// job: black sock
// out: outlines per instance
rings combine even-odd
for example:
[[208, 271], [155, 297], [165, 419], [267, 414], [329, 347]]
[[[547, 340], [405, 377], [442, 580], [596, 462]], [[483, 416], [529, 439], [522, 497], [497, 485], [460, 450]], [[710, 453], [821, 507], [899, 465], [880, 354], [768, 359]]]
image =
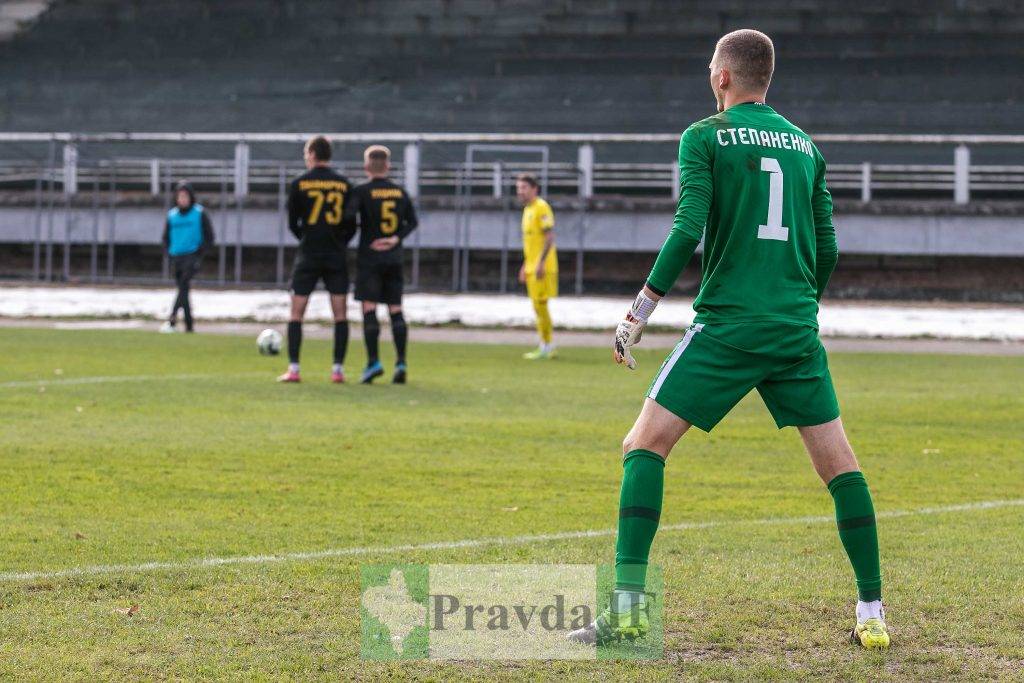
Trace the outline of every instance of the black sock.
[[334, 326], [334, 355], [333, 359], [335, 364], [343, 364], [347, 351], [347, 347], [349, 335], [349, 326], [347, 321], [335, 321]]
[[302, 321], [289, 321], [287, 329], [289, 362], [294, 363], [298, 363], [301, 344], [302, 342]]
[[179, 310], [181, 309], [181, 295], [180, 288], [175, 300], [168, 321], [172, 326], [176, 325]]
[[402, 312], [391, 313], [391, 322], [392, 334], [395, 345], [397, 358], [396, 363], [405, 363], [406, 348], [408, 333], [407, 326]]
[[367, 364], [370, 365], [378, 361], [378, 355], [379, 323], [377, 319], [375, 310], [368, 312], [364, 312], [363, 330], [368, 360]]
[[193, 331], [194, 323], [189, 299], [187, 290], [186, 290], [183, 308], [183, 312], [186, 330], [190, 332]]

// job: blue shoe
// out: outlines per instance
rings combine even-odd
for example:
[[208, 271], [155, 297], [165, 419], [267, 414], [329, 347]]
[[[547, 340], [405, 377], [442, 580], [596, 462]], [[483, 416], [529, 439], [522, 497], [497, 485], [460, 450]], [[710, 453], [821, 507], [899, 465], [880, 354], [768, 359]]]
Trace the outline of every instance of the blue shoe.
[[375, 361], [375, 362], [367, 366], [363, 372], [361, 378], [361, 384], [371, 384], [374, 379], [383, 375], [384, 373], [384, 369], [379, 361]]
[[406, 384], [407, 368], [404, 362], [402, 363], [397, 363], [395, 369], [392, 382], [395, 384]]

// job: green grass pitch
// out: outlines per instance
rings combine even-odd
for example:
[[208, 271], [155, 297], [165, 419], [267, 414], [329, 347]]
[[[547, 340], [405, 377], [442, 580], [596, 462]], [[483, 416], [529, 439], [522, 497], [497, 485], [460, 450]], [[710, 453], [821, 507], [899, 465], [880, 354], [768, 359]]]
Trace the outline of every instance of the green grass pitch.
[[[258, 356], [250, 337], [162, 336], [140, 332], [1, 329], [0, 438], [3, 477], [0, 522], [0, 678], [223, 678], [630, 679], [935, 680], [1024, 677], [1024, 506], [1013, 505], [883, 517], [879, 520], [886, 599], [895, 646], [886, 654], [862, 652], [847, 643], [855, 596], [852, 575], [832, 524], [818, 522], [756, 523], [766, 519], [832, 515], [831, 500], [811, 469], [794, 430], [777, 431], [756, 396], [749, 397], [710, 435], [691, 431], [668, 460], [663, 524], [712, 521], [721, 525], [660, 533], [651, 559], [665, 568], [666, 660], [654, 662], [382, 663], [359, 660], [358, 567], [362, 562], [611, 563], [614, 538], [605, 537], [277, 562], [48, 577], [48, 572], [106, 564], [183, 563], [200, 558], [273, 554], [613, 528], [617, 512], [621, 443], [664, 352], [640, 350], [634, 374], [613, 365], [604, 349], [565, 349], [557, 362], [528, 365], [511, 347], [416, 344], [413, 330], [409, 386], [330, 386], [327, 342], [306, 343], [303, 385], [283, 387], [271, 381], [284, 361]], [[881, 513], [1024, 498], [1024, 360], [1019, 358], [834, 354], [831, 360], [847, 426]], [[145, 375], [136, 382], [69, 383], [69, 379]], [[353, 338], [349, 375], [364, 363], [359, 338]]]

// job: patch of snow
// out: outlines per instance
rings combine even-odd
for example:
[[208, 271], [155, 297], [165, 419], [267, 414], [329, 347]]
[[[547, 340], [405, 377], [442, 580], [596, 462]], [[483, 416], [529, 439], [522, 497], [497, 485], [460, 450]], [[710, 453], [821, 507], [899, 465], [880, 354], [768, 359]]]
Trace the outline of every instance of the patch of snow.
[[144, 326], [144, 322], [140, 320], [85, 320], [83, 321], [74, 321], [58, 322], [53, 325], [54, 329], [67, 330], [94, 329], [137, 329]]
[[[986, 340], [1024, 340], [1024, 309], [1012, 307], [893, 305], [830, 303], [823, 305], [819, 315], [820, 328], [824, 336], [901, 338], [927, 336], [936, 338]], [[20, 287], [0, 287], [0, 317], [84, 318], [115, 319], [121, 322], [87, 324], [129, 327], [133, 318], [163, 319], [168, 313], [175, 294], [170, 288]], [[533, 326], [531, 302], [523, 295], [452, 294], [407, 294], [404, 305], [406, 319], [411, 323], [428, 325], [457, 324], [473, 327]], [[273, 290], [193, 290], [193, 312], [198, 321], [251, 320], [272, 323], [288, 320], [289, 298], [285, 292]], [[561, 329], [612, 329], [631, 301], [626, 297], [560, 297], [551, 302], [552, 317]], [[693, 319], [692, 300], [672, 299], [660, 304], [651, 319], [652, 325], [682, 329]], [[329, 322], [332, 318], [327, 296], [318, 292], [311, 298], [307, 320]], [[358, 302], [349, 300], [349, 318], [361, 320]]]

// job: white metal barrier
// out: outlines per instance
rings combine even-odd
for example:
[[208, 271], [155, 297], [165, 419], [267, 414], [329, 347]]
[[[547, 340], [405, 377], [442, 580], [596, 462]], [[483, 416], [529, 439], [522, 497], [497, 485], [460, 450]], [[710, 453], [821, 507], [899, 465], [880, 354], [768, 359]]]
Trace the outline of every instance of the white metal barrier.
[[[246, 220], [246, 202], [251, 193], [277, 196], [277, 283], [284, 282], [285, 204], [287, 180], [305, 170], [300, 162], [253, 158], [252, 146], [258, 143], [302, 143], [309, 135], [270, 133], [222, 134], [198, 133], [0, 133], [0, 145], [13, 142], [13, 147], [0, 147], [0, 187], [32, 190], [33, 278], [49, 281], [58, 275], [70, 279], [72, 244], [88, 243], [90, 280], [114, 279], [118, 213], [124, 191], [149, 192], [170, 207], [172, 182], [178, 178], [188, 178], [218, 205], [222, 229], [217, 258], [218, 281], [242, 281], [243, 224]], [[470, 194], [501, 196], [501, 188], [510, 186], [516, 173], [529, 170], [545, 177], [551, 194], [588, 198], [597, 195], [633, 195], [678, 198], [679, 170], [670, 152], [664, 162], [642, 163], [601, 162], [595, 144], [659, 144], [674, 151], [677, 134], [606, 135], [594, 134], [479, 134], [337, 133], [328, 135], [338, 143], [386, 142], [404, 144], [402, 156], [396, 155], [395, 174], [416, 198], [428, 194], [460, 198], [468, 208]], [[1024, 136], [888, 135], [829, 135], [814, 136], [818, 142], [853, 144], [955, 145], [950, 164], [853, 163], [829, 165], [828, 178], [831, 189], [870, 201], [879, 196], [940, 196], [965, 204], [973, 194], [1018, 199], [1024, 196], [1024, 164], [972, 165], [971, 145], [1024, 145]], [[527, 160], [498, 165], [490, 161], [451, 161], [452, 154], [438, 154], [438, 161], [423, 153], [425, 145], [433, 143], [545, 147], [556, 144], [576, 145], [576, 161]], [[217, 159], [113, 156], [94, 158], [87, 153], [91, 143], [137, 143], [232, 143], [234, 156]], [[3, 158], [10, 149], [22, 154], [28, 143], [47, 144], [46, 161]], [[579, 202], [577, 248], [580, 259], [584, 248], [586, 202]], [[361, 162], [340, 160], [337, 167], [354, 179], [362, 176]], [[453, 277], [462, 275], [457, 287], [466, 288], [468, 242]], [[87, 219], [79, 220], [71, 207], [91, 206]], [[577, 261], [577, 290], [581, 288], [582, 261]], [[413, 267], [413, 282], [418, 281], [418, 259]], [[233, 263], [228, 263], [228, 248], [233, 249]]]
[[[829, 164], [827, 177], [831, 190], [852, 191], [867, 203], [880, 191], [893, 196], [927, 193], [954, 198], [965, 204], [973, 191], [1010, 197], [1024, 193], [1024, 165], [964, 165], [958, 176], [956, 164], [862, 164]], [[62, 192], [66, 186], [73, 195], [79, 186], [90, 186], [94, 181], [107, 185], [112, 174], [116, 174], [119, 190], [147, 190], [155, 196], [166, 190], [164, 186], [170, 179], [187, 178], [199, 187], [214, 188], [225, 182], [235, 191], [237, 178], [233, 160], [160, 158], [146, 159], [121, 158], [50, 168], [32, 162], [0, 160], [0, 188], [27, 186], [40, 179], [46, 184], [52, 180]], [[678, 197], [678, 169], [675, 163], [592, 163], [587, 174], [580, 165], [564, 162], [549, 163], [549, 182], [555, 193], [584, 196], [623, 194]], [[467, 179], [462, 164], [449, 163], [436, 166], [421, 166], [409, 175], [413, 187], [424, 194], [453, 194], [461, 181], [479, 190], [494, 187], [493, 166], [483, 163], [474, 165]], [[248, 165], [246, 192], [273, 192], [276, 188], [281, 162], [251, 161]], [[504, 169], [504, 184], [519, 171], [540, 171], [535, 162], [524, 162]], [[362, 177], [361, 164], [340, 162], [338, 169], [354, 178]], [[287, 175], [292, 178], [304, 170], [300, 163], [284, 163]], [[397, 161], [392, 165], [397, 176], [405, 177], [406, 164]]]
[[[123, 188], [147, 187], [155, 196], [170, 177], [186, 177], [200, 185], [219, 185], [228, 180], [235, 195], [243, 198], [251, 191], [273, 191], [282, 161], [253, 161], [250, 156], [251, 143], [302, 143], [309, 135], [282, 133], [0, 133], [0, 143], [46, 143], [64, 146], [61, 167], [0, 158], [0, 187], [23, 185], [38, 180], [59, 185], [65, 193], [75, 194], [78, 183], [106, 182], [114, 174]], [[373, 142], [405, 143], [403, 161], [394, 166], [415, 193], [453, 194], [458, 187], [485, 188], [494, 186], [493, 170], [489, 164], [473, 165], [467, 173], [463, 162], [434, 163], [421, 157], [420, 146], [425, 143], [557, 143], [578, 145], [577, 161], [549, 163], [550, 183], [556, 192], [588, 197], [597, 194], [637, 194], [678, 196], [678, 169], [673, 159], [662, 163], [610, 163], [597, 160], [593, 144], [632, 144], [673, 143], [679, 139], [676, 134], [565, 134], [385, 133], [332, 133], [327, 135], [338, 143]], [[830, 164], [828, 178], [832, 189], [856, 191], [863, 201], [870, 201], [878, 191], [898, 195], [929, 193], [950, 195], [957, 203], [969, 202], [972, 191], [1011, 197], [1024, 191], [1024, 165], [971, 165], [970, 145], [1024, 145], [1024, 135], [958, 135], [822, 134], [813, 137], [817, 142], [843, 144], [956, 145], [951, 164], [873, 164], [869, 159], [857, 164]], [[87, 143], [234, 143], [234, 159], [198, 159], [118, 157], [91, 163], [80, 160], [78, 146]], [[359, 178], [362, 173], [360, 162], [339, 163], [340, 170]], [[303, 171], [300, 163], [285, 163], [288, 175]], [[516, 169], [508, 169], [509, 175], [521, 170], [541, 170], [526, 162]]]

